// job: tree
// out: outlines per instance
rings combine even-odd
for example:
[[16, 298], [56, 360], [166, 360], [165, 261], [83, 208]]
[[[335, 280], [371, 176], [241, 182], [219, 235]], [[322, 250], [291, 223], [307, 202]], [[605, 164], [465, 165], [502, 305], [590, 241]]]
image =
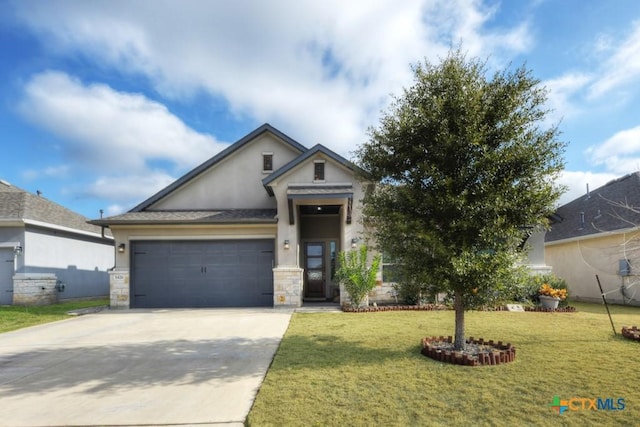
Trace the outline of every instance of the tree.
[[376, 275], [378, 271], [381, 259], [379, 255], [374, 256], [370, 266], [367, 266], [369, 258], [367, 245], [363, 245], [357, 250], [352, 250], [348, 252], [342, 251], [338, 254], [339, 268], [336, 273], [337, 280], [344, 284], [345, 288], [349, 294], [351, 300], [351, 304], [355, 307], [359, 307], [367, 294], [376, 286]]
[[544, 127], [546, 91], [524, 66], [513, 70], [505, 69], [487, 77], [486, 63], [477, 59], [468, 59], [459, 50], [453, 51], [437, 66], [426, 62], [413, 67], [414, 85], [403, 92], [383, 115], [378, 128], [370, 128], [370, 140], [358, 148], [356, 155], [359, 165], [376, 184], [369, 187], [364, 199], [364, 218], [380, 248], [400, 262], [408, 274], [453, 295], [455, 314], [455, 348], [461, 351], [465, 347], [464, 326], [464, 310], [491, 298], [499, 290], [505, 288], [518, 272], [514, 270], [524, 226], [544, 224], [563, 189], [553, 184], [563, 167], [564, 144], [557, 139], [559, 134], [557, 126]]

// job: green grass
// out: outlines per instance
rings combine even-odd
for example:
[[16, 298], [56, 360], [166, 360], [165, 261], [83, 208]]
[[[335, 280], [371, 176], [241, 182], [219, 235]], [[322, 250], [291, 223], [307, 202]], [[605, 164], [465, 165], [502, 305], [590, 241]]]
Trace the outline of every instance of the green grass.
[[32, 306], [28, 307], [22, 306], [0, 306], [0, 333], [6, 332], [36, 325], [69, 318], [68, 311], [84, 308], [99, 306], [109, 305], [109, 299], [104, 299], [80, 301], [69, 302], [44, 306]]
[[[530, 425], [567, 425], [571, 426], [638, 425], [640, 417], [640, 343], [622, 338], [619, 334], [622, 325], [640, 324], [640, 308], [614, 306], [612, 312], [618, 335], [614, 337], [604, 305], [577, 303], [578, 313], [467, 312], [466, 317], [466, 335], [510, 342], [516, 347], [516, 361], [505, 365], [478, 367], [455, 366], [434, 361], [420, 354], [420, 341], [424, 336], [453, 334], [454, 312], [295, 313], [247, 420], [247, 424], [256, 426], [277, 425], [386, 425], [410, 426], [427, 425], [493, 425], [497, 426]], [[560, 415], [549, 407], [555, 395], [561, 398], [625, 398], [626, 409], [619, 411], [568, 411]]]

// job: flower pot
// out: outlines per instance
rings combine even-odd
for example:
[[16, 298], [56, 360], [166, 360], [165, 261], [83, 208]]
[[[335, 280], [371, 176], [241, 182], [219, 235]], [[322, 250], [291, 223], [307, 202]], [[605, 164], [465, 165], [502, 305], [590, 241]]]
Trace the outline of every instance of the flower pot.
[[544, 295], [539, 295], [539, 299], [542, 307], [546, 309], [553, 309], [553, 310], [557, 309], [560, 299], [555, 297], [552, 297]]

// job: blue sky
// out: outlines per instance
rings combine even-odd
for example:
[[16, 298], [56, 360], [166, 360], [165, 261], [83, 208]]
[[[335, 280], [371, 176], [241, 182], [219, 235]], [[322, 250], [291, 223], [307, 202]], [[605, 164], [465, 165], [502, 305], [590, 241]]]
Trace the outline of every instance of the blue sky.
[[42, 191], [43, 196], [91, 218], [119, 213], [132, 207], [266, 121], [310, 148], [318, 142], [349, 158], [356, 147], [367, 140], [367, 128], [378, 124], [380, 115], [394, 95], [413, 82], [409, 65], [425, 59], [437, 64], [451, 46], [460, 44], [469, 56], [487, 58], [490, 70], [525, 64], [549, 91], [549, 124], [559, 122], [563, 140], [567, 142], [566, 169], [560, 181], [571, 189], [561, 201], [568, 201], [615, 178], [640, 170], [640, 2], [633, 0], [575, 0], [503, 1], [457, 0], [289, 1], [238, 0], [234, 1], [0, 1], [0, 178], [31, 192]]

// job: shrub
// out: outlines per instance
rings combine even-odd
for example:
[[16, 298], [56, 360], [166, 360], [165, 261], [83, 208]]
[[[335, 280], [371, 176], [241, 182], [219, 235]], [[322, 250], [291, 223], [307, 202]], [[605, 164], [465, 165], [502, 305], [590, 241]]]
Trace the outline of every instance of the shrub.
[[336, 274], [337, 280], [344, 285], [350, 296], [352, 306], [360, 307], [365, 297], [376, 285], [376, 275], [380, 265], [381, 259], [380, 255], [375, 256], [372, 261], [370, 267], [367, 267], [368, 261], [368, 249], [366, 245], [361, 245], [359, 250], [341, 251], [338, 256], [339, 264], [339, 268]]

